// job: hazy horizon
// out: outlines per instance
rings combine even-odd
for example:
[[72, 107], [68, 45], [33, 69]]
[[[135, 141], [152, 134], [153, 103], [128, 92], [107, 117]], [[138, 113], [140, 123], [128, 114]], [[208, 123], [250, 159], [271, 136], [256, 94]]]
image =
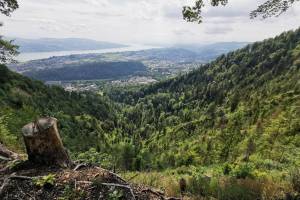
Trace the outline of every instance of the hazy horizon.
[[44, 40], [48, 39], [53, 40], [74, 39], [85, 40], [89, 40], [97, 42], [103, 42], [114, 43], [122, 45], [134, 46], [139, 45], [151, 46], [160, 47], [169, 47], [191, 45], [200, 45], [198, 46], [204, 45], [208, 45], [222, 43], [250, 43], [254, 41], [233, 41], [235, 40], [229, 41], [217, 41], [197, 42], [191, 43], [193, 42], [181, 43], [164, 44], [146, 43], [120, 43], [112, 41], [107, 41], [99, 39], [86, 38], [82, 37], [41, 37], [33, 38], [17, 37], [13, 37], [5, 35], [4, 34], [4, 38], [11, 40], [16, 40], [20, 39], [29, 40]]

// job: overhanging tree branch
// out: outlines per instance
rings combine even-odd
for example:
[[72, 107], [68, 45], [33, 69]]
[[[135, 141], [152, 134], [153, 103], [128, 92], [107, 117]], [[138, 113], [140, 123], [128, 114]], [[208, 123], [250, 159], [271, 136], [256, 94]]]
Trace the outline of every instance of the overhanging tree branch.
[[288, 10], [295, 2], [300, 1], [300, 0], [268, 0], [268, 1], [261, 5], [255, 10], [250, 13], [250, 17], [253, 18], [260, 16], [264, 19], [270, 17], [275, 16], [277, 17]]
[[[14, 41], [8, 41], [3, 39], [1, 35], [0, 38], [0, 63], [14, 62], [14, 58], [18, 53], [17, 51], [18, 47], [12, 43]], [[8, 16], [19, 7], [17, 0], [0, 0], [0, 13], [4, 14], [4, 15]], [[0, 26], [1, 28], [2, 24], [0, 21]]]
[[11, 16], [9, 15], [18, 8], [19, 8], [19, 6], [17, 0], [0, 0], [0, 12], [5, 15], [7, 16]]
[[[258, 8], [250, 13], [250, 18], [252, 19], [258, 17], [262, 17], [260, 18], [264, 19], [269, 17], [278, 16], [285, 12], [295, 3], [300, 1], [300, 0], [269, 0], [264, 3], [263, 4], [258, 6]], [[195, 0], [195, 5], [193, 6], [184, 6], [182, 11], [184, 19], [189, 22], [196, 22], [201, 23], [202, 21], [202, 9], [205, 5], [204, 0]], [[218, 6], [222, 5], [223, 6], [227, 5], [228, 1], [229, 0], [208, 0], [211, 6]]]

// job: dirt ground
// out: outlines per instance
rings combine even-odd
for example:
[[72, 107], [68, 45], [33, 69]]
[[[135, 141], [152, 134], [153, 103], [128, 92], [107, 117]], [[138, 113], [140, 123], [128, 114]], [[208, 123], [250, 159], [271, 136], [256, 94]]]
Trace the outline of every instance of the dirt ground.
[[83, 199], [100, 200], [152, 200], [172, 200], [177, 198], [166, 198], [163, 193], [144, 186], [131, 184], [124, 180], [116, 174], [102, 168], [95, 166], [87, 166], [83, 165], [77, 169], [61, 169], [42, 166], [34, 166], [26, 164], [15, 168], [12, 170], [8, 170], [0, 172], [0, 199], [7, 200], [54, 200], [79, 200]]

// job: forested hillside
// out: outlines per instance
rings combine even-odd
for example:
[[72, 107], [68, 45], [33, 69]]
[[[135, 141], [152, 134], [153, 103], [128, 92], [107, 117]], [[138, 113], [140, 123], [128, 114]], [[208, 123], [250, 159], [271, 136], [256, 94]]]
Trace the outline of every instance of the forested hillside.
[[23, 73], [24, 75], [40, 80], [51, 81], [74, 80], [82, 80], [105, 79], [109, 79], [120, 78], [125, 77], [131, 75], [145, 74], [147, 71], [145, 66], [140, 62], [130, 61], [124, 62], [93, 62], [74, 64], [69, 64], [63, 67], [59, 68], [52, 68], [41, 70], [35, 70]]
[[0, 142], [14, 149], [22, 150], [22, 145], [19, 138], [21, 129], [25, 124], [42, 116], [53, 116], [59, 119], [63, 137], [66, 144], [72, 151], [76, 145], [76, 149], [87, 150], [81, 146], [92, 145], [98, 142], [94, 139], [99, 137], [106, 131], [111, 129], [116, 121], [116, 117], [113, 106], [103, 97], [89, 93], [71, 93], [65, 92], [61, 87], [49, 87], [38, 81], [34, 81], [18, 74], [10, 71], [4, 66], [0, 64], [0, 117]]
[[294, 199], [282, 194], [292, 190], [300, 192], [300, 74], [300, 29], [284, 33], [275, 38], [255, 43], [237, 51], [221, 56], [214, 61], [188, 74], [144, 88], [138, 91], [125, 91], [121, 88], [110, 93], [110, 97], [126, 106], [122, 114], [123, 121], [120, 129], [126, 134], [133, 150], [131, 164], [126, 165], [127, 169], [165, 171], [161, 173], [143, 173], [136, 182], [149, 184], [158, 187], [162, 185], [175, 194], [176, 187], [171, 184], [175, 177], [188, 177], [188, 192], [198, 197], [225, 199]]
[[137, 92], [116, 91], [111, 93], [112, 98], [127, 105], [127, 109], [123, 110], [123, 116], [126, 120], [123, 124], [124, 133], [135, 140], [140, 146], [139, 155], [143, 162], [142, 168], [149, 167], [159, 169], [192, 165], [208, 165], [228, 162], [251, 161], [258, 167], [268, 167], [281, 170], [285, 167], [299, 165], [300, 131], [300, 32], [299, 29], [294, 32], [290, 31], [275, 38], [256, 43], [239, 50], [220, 57], [213, 62], [185, 75], [147, 87]]

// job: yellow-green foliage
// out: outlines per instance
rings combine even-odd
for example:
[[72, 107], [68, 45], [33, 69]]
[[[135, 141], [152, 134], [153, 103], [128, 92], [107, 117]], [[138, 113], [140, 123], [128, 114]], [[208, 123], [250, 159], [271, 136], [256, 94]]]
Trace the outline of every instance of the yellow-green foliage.
[[[131, 179], [130, 181], [134, 183], [136, 183], [149, 186], [155, 188], [163, 190], [169, 196], [179, 196], [180, 194], [180, 190], [178, 182], [180, 178], [180, 177], [168, 172], [164, 173], [158, 172], [129, 172], [122, 174], [126, 180]], [[135, 177], [132, 179], [130, 178]]]
[[[179, 179], [183, 178], [187, 181], [187, 187], [184, 196], [187, 199], [212, 199], [210, 198], [221, 200], [251, 200], [255, 199], [270, 200], [284, 198], [286, 193], [290, 193], [293, 194], [293, 186], [292, 182], [281, 178], [279, 182], [278, 178], [276, 173], [274, 178], [272, 174], [267, 174], [258, 171], [254, 171], [252, 177], [236, 177], [237, 169], [241, 170], [246, 167], [236, 165], [232, 167], [231, 175], [224, 175], [217, 165], [215, 168], [199, 168], [195, 167], [161, 172], [128, 172], [123, 174], [124, 178], [134, 183], [145, 185], [162, 190], [169, 196], [180, 197]], [[289, 176], [290, 178], [296, 176]]]
[[65, 185], [65, 187], [63, 193], [58, 199], [59, 200], [77, 200], [86, 199], [86, 191], [78, 190], [78, 189], [76, 190], [73, 186], [69, 185]]
[[108, 200], [118, 200], [122, 198], [123, 196], [123, 195], [122, 191], [117, 190], [113, 189], [113, 191], [110, 191], [109, 195], [108, 193]]
[[7, 116], [0, 116], [0, 143], [4, 144], [6, 147], [12, 150], [16, 150], [16, 148], [18, 145], [18, 141], [16, 136], [10, 133], [10, 132], [7, 127]]
[[39, 178], [34, 179], [33, 181], [35, 185], [39, 187], [50, 186], [54, 186], [55, 182], [55, 175], [53, 174], [48, 174], [50, 175], [43, 176]]

